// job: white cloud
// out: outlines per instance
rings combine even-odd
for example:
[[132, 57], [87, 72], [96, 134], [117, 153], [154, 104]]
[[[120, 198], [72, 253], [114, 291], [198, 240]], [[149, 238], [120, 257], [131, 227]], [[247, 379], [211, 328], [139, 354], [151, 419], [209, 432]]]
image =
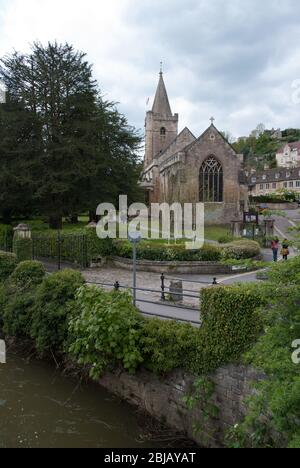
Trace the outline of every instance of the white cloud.
[[181, 127], [188, 125], [197, 136], [209, 125], [209, 118], [213, 114], [220, 129], [228, 130], [236, 136], [247, 134], [261, 121], [270, 126], [282, 127], [299, 126], [300, 106], [293, 105], [291, 83], [300, 76], [300, 13], [297, 0], [184, 0], [142, 0], [53, 0], [0, 0], [0, 56], [10, 52], [14, 49], [28, 51], [29, 44], [36, 40], [43, 42], [57, 40], [61, 42], [67, 41], [88, 54], [88, 58], [94, 65], [94, 72], [106, 97], [120, 102], [120, 108], [128, 117], [131, 123], [142, 129], [147, 98], [154, 94], [157, 81], [157, 74], [160, 60], [164, 58], [167, 84], [173, 111], [180, 114]]

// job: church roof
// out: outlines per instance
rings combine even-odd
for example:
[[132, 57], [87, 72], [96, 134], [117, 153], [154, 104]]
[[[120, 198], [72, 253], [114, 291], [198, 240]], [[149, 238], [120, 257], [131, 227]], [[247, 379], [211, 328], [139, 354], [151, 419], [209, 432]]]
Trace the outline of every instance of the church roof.
[[200, 137], [193, 142], [186, 148], [184, 149], [186, 150], [190, 149], [194, 144], [201, 140], [204, 136], [204, 135], [210, 131], [214, 131], [215, 132], [223, 139], [226, 144], [230, 146], [233, 151], [236, 155], [238, 154], [237, 152], [232, 145], [225, 137], [215, 126], [213, 123], [200, 135]]
[[[163, 152], [160, 156], [160, 157], [164, 157], [164, 156], [169, 153], [172, 154], [170, 155], [175, 154], [179, 151], [183, 151], [187, 147], [196, 140], [196, 138], [190, 130], [186, 127], [176, 136], [176, 137], [170, 144]], [[188, 138], [193, 141], [187, 142], [189, 143], [186, 142], [187, 138]]]
[[172, 113], [164, 81], [162, 72], [160, 72], [160, 77], [152, 110], [153, 113], [162, 115], [167, 116], [172, 116]]

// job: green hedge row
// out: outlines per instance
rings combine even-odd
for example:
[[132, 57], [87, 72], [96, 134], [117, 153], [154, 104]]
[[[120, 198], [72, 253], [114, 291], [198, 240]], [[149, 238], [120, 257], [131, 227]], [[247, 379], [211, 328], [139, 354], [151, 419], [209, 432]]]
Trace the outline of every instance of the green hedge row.
[[[137, 248], [137, 256], [139, 260], [160, 261], [219, 261], [221, 258], [221, 251], [218, 246], [206, 245], [200, 250], [195, 251], [186, 249], [184, 245], [175, 245], [169, 246], [166, 244], [160, 245], [147, 243], [147, 241], [142, 241]], [[116, 241], [114, 244], [114, 254], [120, 257], [130, 259], [133, 255], [133, 247], [129, 242], [123, 241]]]
[[12, 273], [16, 267], [17, 265], [17, 259], [15, 255], [7, 252], [0, 251], [0, 282], [6, 280]]
[[22, 262], [27, 260], [31, 260], [33, 257], [33, 240], [28, 238], [27, 239], [19, 238], [14, 238], [13, 243], [13, 251], [17, 258], [17, 262]]
[[[77, 264], [83, 267], [89, 266], [91, 262], [96, 261], [104, 257], [118, 256], [124, 258], [131, 259], [133, 255], [133, 246], [127, 241], [114, 241], [109, 239], [103, 240], [99, 239], [95, 230], [84, 230], [76, 232], [65, 232], [63, 231], [59, 234], [53, 231], [37, 232], [32, 232], [32, 240], [23, 240], [17, 239], [12, 243], [12, 228], [6, 227], [0, 226], [0, 251], [1, 249], [1, 239], [6, 246], [2, 250], [11, 250], [6, 245], [13, 246], [13, 250], [16, 254], [19, 261], [28, 260], [32, 258], [44, 258], [57, 259], [60, 253], [61, 260]], [[219, 262], [220, 260], [235, 259], [239, 260], [257, 257], [260, 253], [260, 248], [258, 243], [245, 240], [232, 242], [223, 247], [215, 245], [204, 245], [202, 249], [198, 250], [187, 250], [184, 244], [175, 245], [159, 244], [143, 241], [137, 246], [137, 255], [139, 260], [180, 262], [204, 261], [207, 262]]]
[[81, 265], [82, 267], [86, 267], [93, 261], [113, 254], [113, 243], [109, 239], [105, 240], [98, 239], [95, 230], [85, 231], [75, 233], [61, 232], [59, 236], [57, 232], [32, 233], [34, 256], [36, 258], [58, 258], [59, 252], [62, 260]]
[[[243, 240], [241, 241], [234, 241], [223, 247], [212, 245], [206, 245], [200, 250], [195, 251], [191, 250], [186, 250], [185, 245], [174, 245], [170, 246], [166, 245], [162, 245], [150, 244], [145, 241], [141, 242], [137, 248], [137, 255], [139, 260], [160, 261], [206, 261], [217, 262], [221, 260], [234, 259], [238, 260], [243, 259], [251, 259], [260, 256], [260, 245], [254, 241]], [[117, 256], [130, 259], [132, 256], [132, 246], [129, 242], [123, 241], [118, 241], [114, 243], [114, 252]]]
[[13, 243], [13, 236], [14, 234], [13, 227], [9, 225], [6, 225], [0, 224], [0, 250], [5, 251], [12, 251]]

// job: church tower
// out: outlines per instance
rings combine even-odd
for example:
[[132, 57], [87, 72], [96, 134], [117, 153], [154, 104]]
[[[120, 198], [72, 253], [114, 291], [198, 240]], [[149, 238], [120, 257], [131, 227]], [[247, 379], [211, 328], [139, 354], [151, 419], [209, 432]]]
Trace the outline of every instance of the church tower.
[[173, 115], [171, 109], [164, 81], [162, 69], [159, 76], [159, 81], [153, 105], [152, 111], [147, 112], [145, 126], [146, 139], [145, 144], [146, 144], [145, 155], [145, 167], [147, 167], [164, 152], [165, 149], [174, 141], [178, 134], [178, 114]]

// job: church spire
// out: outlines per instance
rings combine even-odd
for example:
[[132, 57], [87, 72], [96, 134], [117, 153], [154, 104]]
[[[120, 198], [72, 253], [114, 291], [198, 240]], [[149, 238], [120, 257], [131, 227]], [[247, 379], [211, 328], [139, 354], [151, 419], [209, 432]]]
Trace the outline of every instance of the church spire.
[[159, 81], [153, 106], [152, 111], [155, 114], [159, 114], [165, 116], [171, 116], [172, 118], [172, 113], [168, 97], [163, 77], [162, 64], [161, 62], [161, 65], [159, 77]]

